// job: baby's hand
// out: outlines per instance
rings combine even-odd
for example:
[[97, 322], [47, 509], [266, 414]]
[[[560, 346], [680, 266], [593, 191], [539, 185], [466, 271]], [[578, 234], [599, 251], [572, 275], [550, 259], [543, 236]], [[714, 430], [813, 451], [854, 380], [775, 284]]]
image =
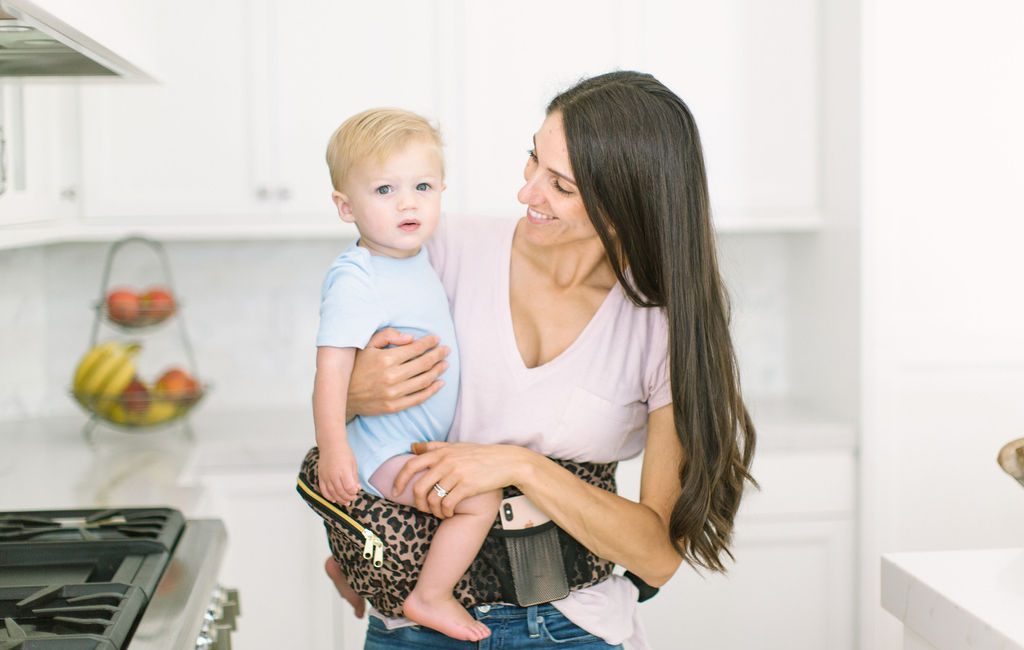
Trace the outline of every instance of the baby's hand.
[[344, 505], [349, 505], [360, 490], [357, 471], [357, 463], [348, 444], [332, 445], [328, 450], [321, 447], [318, 468], [319, 487], [322, 495], [334, 502]]

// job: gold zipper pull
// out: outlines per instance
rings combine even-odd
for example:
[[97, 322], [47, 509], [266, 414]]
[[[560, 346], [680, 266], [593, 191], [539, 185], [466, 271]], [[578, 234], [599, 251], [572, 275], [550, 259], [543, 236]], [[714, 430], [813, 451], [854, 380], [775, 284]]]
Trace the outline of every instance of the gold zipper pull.
[[368, 560], [372, 560], [374, 555], [374, 543], [376, 540], [379, 544], [379, 540], [373, 532], [364, 528], [362, 532], [366, 541], [364, 545], [363, 554], [364, 559]]
[[374, 552], [373, 563], [375, 567], [380, 568], [383, 562], [383, 544], [381, 540], [374, 535], [373, 540]]

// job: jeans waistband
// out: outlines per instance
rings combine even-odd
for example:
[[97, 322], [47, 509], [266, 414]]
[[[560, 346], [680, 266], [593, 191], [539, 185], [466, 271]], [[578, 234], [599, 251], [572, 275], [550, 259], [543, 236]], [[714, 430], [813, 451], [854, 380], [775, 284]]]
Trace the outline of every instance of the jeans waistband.
[[473, 612], [477, 614], [477, 618], [485, 617], [494, 618], [504, 618], [508, 619], [519, 618], [527, 618], [533, 609], [533, 615], [542, 614], [557, 609], [549, 603], [525, 607], [504, 603], [498, 603], [496, 604], [480, 605], [473, 608]]

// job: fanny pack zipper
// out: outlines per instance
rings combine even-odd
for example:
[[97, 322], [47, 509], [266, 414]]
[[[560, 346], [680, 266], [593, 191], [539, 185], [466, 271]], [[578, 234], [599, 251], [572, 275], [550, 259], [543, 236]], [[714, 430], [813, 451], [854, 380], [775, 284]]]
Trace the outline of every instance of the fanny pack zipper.
[[384, 544], [381, 539], [369, 529], [363, 526], [321, 495], [300, 476], [297, 480], [297, 490], [310, 506], [324, 517], [337, 522], [358, 536], [362, 536], [364, 540], [363, 557], [373, 563], [374, 567], [381, 568], [383, 561]]

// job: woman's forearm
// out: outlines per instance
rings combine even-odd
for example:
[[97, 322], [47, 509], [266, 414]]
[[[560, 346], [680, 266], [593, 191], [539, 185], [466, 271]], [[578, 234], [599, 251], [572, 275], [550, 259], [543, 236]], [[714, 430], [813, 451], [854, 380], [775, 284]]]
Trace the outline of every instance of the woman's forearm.
[[[562, 528], [595, 554], [621, 565], [654, 586], [661, 585], [672, 576], [682, 560], [669, 537], [668, 523], [672, 509], [680, 494], [679, 475], [683, 454], [675, 433], [670, 405], [654, 411], [649, 418], [639, 504], [587, 483], [553, 461], [531, 450], [515, 445], [429, 442], [414, 444], [414, 452], [421, 455], [408, 461], [395, 480], [395, 489], [400, 492], [413, 477], [422, 471], [413, 488], [417, 508], [440, 517], [452, 517], [456, 503], [467, 497], [511, 485], [515, 486]], [[439, 483], [447, 496], [441, 497], [432, 487]]]
[[515, 484], [535, 505], [547, 514], [562, 528], [590, 551], [631, 571], [652, 586], [661, 586], [673, 575], [682, 560], [669, 539], [667, 519], [647, 504], [634, 502], [587, 483], [547, 458], [531, 452], [520, 465], [522, 478]]

